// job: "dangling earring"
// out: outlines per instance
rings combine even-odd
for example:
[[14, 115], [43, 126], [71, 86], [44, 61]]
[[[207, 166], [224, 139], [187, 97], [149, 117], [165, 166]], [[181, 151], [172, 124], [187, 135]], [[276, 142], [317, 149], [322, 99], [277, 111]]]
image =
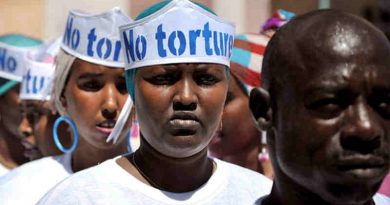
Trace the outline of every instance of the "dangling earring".
[[132, 123], [132, 126], [131, 126], [128, 138], [128, 150], [132, 152], [133, 150], [137, 150], [139, 146], [139, 140], [140, 136], [139, 129], [139, 124], [137, 118], [138, 117], [135, 117]]
[[[71, 153], [76, 149], [78, 142], [78, 131], [76, 126], [72, 120], [69, 117], [65, 116], [59, 116], [61, 117], [57, 118], [54, 124], [53, 129], [53, 135], [54, 141], [59, 150], [63, 152], [64, 153]], [[59, 124], [63, 121], [70, 125], [74, 135], [74, 140], [72, 146], [68, 149], [65, 148], [61, 143], [59, 139], [58, 132], [58, 128]]]
[[269, 154], [266, 147], [267, 143], [266, 138], [266, 132], [262, 131], [261, 138], [261, 145], [262, 143], [261, 151], [258, 155], [258, 159], [261, 163], [262, 162], [269, 160]]

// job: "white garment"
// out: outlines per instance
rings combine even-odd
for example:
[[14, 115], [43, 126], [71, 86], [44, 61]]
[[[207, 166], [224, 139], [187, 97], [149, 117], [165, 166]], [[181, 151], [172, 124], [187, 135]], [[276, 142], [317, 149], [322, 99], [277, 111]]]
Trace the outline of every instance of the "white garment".
[[71, 155], [64, 155], [47, 157], [27, 163], [11, 171], [6, 175], [0, 178], [0, 205], [16, 205], [20, 204], [21, 205], [36, 204], [41, 197], [58, 183], [73, 173], [71, 169]]
[[[373, 199], [375, 203], [375, 205], [390, 205], [390, 198], [384, 195], [378, 193], [374, 195]], [[255, 204], [258, 205], [262, 205], [263, 200], [268, 196], [265, 196], [257, 200]]]
[[88, 204], [95, 204], [136, 205], [140, 204], [155, 205], [177, 204], [216, 205], [220, 204], [227, 205], [238, 205], [253, 204], [255, 200], [269, 193], [272, 185], [272, 181], [262, 175], [252, 171], [229, 163], [214, 159], [217, 165], [217, 169], [206, 184], [194, 191], [183, 193], [176, 193], [161, 191], [145, 184], [131, 175], [116, 163], [117, 157], [92, 168], [77, 173], [62, 182], [45, 195], [38, 204], [52, 205], [53, 204], [59, 205]]
[[10, 170], [0, 163], [0, 177], [1, 177], [8, 173]]
[[374, 198], [375, 205], [390, 205], [390, 198], [384, 195], [377, 193], [378, 194], [374, 195], [373, 200]]

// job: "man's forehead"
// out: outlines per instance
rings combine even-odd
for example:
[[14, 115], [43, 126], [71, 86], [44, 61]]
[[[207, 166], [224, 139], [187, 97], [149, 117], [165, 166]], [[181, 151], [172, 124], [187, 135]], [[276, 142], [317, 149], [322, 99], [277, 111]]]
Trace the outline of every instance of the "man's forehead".
[[[288, 61], [293, 68], [289, 68], [287, 72], [297, 69], [303, 70], [312, 69], [321, 66], [324, 68], [332, 69], [334, 64], [338, 65], [342, 63], [347, 64], [357, 64], [374, 63], [389, 66], [390, 61], [384, 59], [389, 59], [390, 53], [390, 46], [385, 36], [377, 29], [363, 20], [345, 13], [337, 12], [329, 12], [329, 14], [325, 13], [329, 16], [323, 16], [319, 15], [319, 17], [327, 17], [329, 19], [312, 16], [298, 20], [287, 27], [281, 37], [278, 46], [284, 60]], [[294, 35], [291, 33], [301, 31]]]

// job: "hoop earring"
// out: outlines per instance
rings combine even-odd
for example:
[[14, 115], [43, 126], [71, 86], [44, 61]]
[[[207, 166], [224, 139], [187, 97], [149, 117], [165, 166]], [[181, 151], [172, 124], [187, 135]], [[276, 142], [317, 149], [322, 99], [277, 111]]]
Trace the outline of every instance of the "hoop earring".
[[[76, 126], [72, 120], [69, 117], [65, 116], [59, 116], [61, 117], [57, 118], [54, 124], [53, 129], [53, 135], [54, 141], [58, 149], [64, 153], [72, 153], [76, 148], [78, 144], [78, 131]], [[63, 121], [64, 121], [68, 124], [69, 124], [72, 129], [74, 136], [74, 140], [72, 146], [68, 149], [65, 148], [61, 143], [59, 139], [58, 132], [58, 128], [59, 124]]]

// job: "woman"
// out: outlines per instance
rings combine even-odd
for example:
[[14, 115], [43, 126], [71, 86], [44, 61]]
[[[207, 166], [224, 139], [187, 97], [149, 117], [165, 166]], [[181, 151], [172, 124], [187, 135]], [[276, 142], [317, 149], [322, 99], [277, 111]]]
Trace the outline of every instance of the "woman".
[[[25, 61], [26, 68], [24, 73], [20, 91], [22, 121], [19, 127], [19, 131], [23, 134], [22, 143], [25, 148], [24, 155], [31, 160], [35, 160], [44, 157], [59, 155], [62, 153], [55, 144], [52, 132], [55, 121], [59, 116], [50, 106], [50, 95], [52, 84], [52, 80], [54, 76], [54, 58], [59, 49], [61, 39], [50, 42], [38, 49], [28, 52], [25, 58], [26, 62]], [[62, 143], [68, 146], [70, 145], [70, 138], [64, 138]], [[61, 130], [60, 133], [67, 133], [66, 126], [61, 126]]]
[[268, 154], [266, 150], [266, 144], [261, 142], [261, 132], [257, 130], [251, 116], [249, 108], [249, 94], [250, 88], [260, 86], [260, 76], [262, 57], [264, 50], [269, 38], [263, 35], [251, 34], [242, 34], [236, 36], [231, 65], [232, 76], [229, 83], [229, 87], [223, 113], [221, 129], [219, 129], [210, 144], [209, 149], [211, 156], [248, 168], [263, 174], [272, 179], [273, 172], [271, 164], [268, 158]]
[[[133, 100], [140, 127], [141, 137], [140, 147], [135, 153], [109, 160], [96, 167], [81, 172], [62, 182], [48, 193], [38, 204], [238, 204], [253, 204], [256, 197], [269, 191], [270, 181], [263, 176], [251, 171], [216, 159], [208, 158], [207, 147], [214, 133], [219, 126], [228, 87], [228, 69], [230, 53], [233, 41], [234, 27], [213, 14], [205, 7], [185, 0], [159, 2], [139, 15], [134, 23], [121, 27], [122, 43], [127, 59], [126, 83]], [[211, 32], [216, 42], [222, 42], [217, 47], [207, 43]], [[226, 35], [227, 44], [215, 38]], [[185, 34], [194, 40], [195, 36], [200, 36], [195, 42], [185, 38]], [[138, 41], [138, 48], [132, 49], [132, 43]], [[189, 46], [183, 46], [189, 40]], [[139, 39], [133, 42], [132, 37]], [[173, 21], [175, 25], [170, 27]], [[178, 41], [174, 41], [176, 36]]]
[[21, 134], [18, 130], [18, 125], [20, 124], [21, 118], [19, 111], [19, 83], [22, 79], [23, 61], [23, 55], [29, 50], [41, 44], [40, 40], [35, 39], [18, 34], [10, 34], [6, 35], [0, 36], [0, 114], [0, 177], [10, 170], [28, 161], [27, 157], [23, 157], [24, 149], [20, 141]]
[[[105, 58], [108, 51], [99, 46], [102, 38], [106, 42], [119, 42], [119, 37], [116, 30], [122, 23], [132, 21], [116, 7], [108, 12], [96, 15], [90, 15], [85, 13], [71, 12], [69, 16], [67, 25], [61, 48], [56, 58], [56, 67], [54, 75], [54, 84], [51, 96], [56, 108], [61, 115], [54, 124], [53, 133], [57, 146], [67, 154], [44, 158], [25, 165], [3, 177], [0, 182], [0, 204], [34, 204], [49, 190], [57, 183], [73, 173], [83, 170], [109, 159], [127, 152], [127, 134], [129, 127], [125, 127], [116, 144], [106, 143], [107, 138], [116, 123], [118, 116], [128, 97], [126, 90], [123, 68], [124, 64], [122, 58]], [[71, 136], [66, 136], [58, 131], [57, 126], [63, 121], [68, 123], [72, 132]], [[60, 138], [68, 138], [72, 138], [71, 148], [64, 146], [58, 142]], [[88, 36], [93, 37], [97, 40], [97, 46], [89, 48]], [[78, 40], [71, 40], [69, 45], [67, 40], [69, 32], [77, 35]], [[89, 55], [88, 50], [93, 51], [95, 55]], [[19, 196], [23, 193], [23, 197]]]
[[265, 134], [257, 130], [251, 116], [249, 109], [248, 96], [251, 88], [260, 86], [261, 81], [260, 79], [261, 75], [262, 61], [265, 48], [270, 38], [275, 32], [280, 27], [289, 21], [295, 14], [281, 9], [275, 12], [266, 22], [262, 28], [261, 34], [243, 34], [237, 35], [234, 44], [232, 60], [231, 65], [232, 77], [230, 81], [222, 122], [222, 128], [218, 130], [211, 143], [209, 151], [211, 155], [220, 159], [248, 168], [263, 174], [271, 179], [273, 178], [273, 172], [271, 163], [268, 154]]

